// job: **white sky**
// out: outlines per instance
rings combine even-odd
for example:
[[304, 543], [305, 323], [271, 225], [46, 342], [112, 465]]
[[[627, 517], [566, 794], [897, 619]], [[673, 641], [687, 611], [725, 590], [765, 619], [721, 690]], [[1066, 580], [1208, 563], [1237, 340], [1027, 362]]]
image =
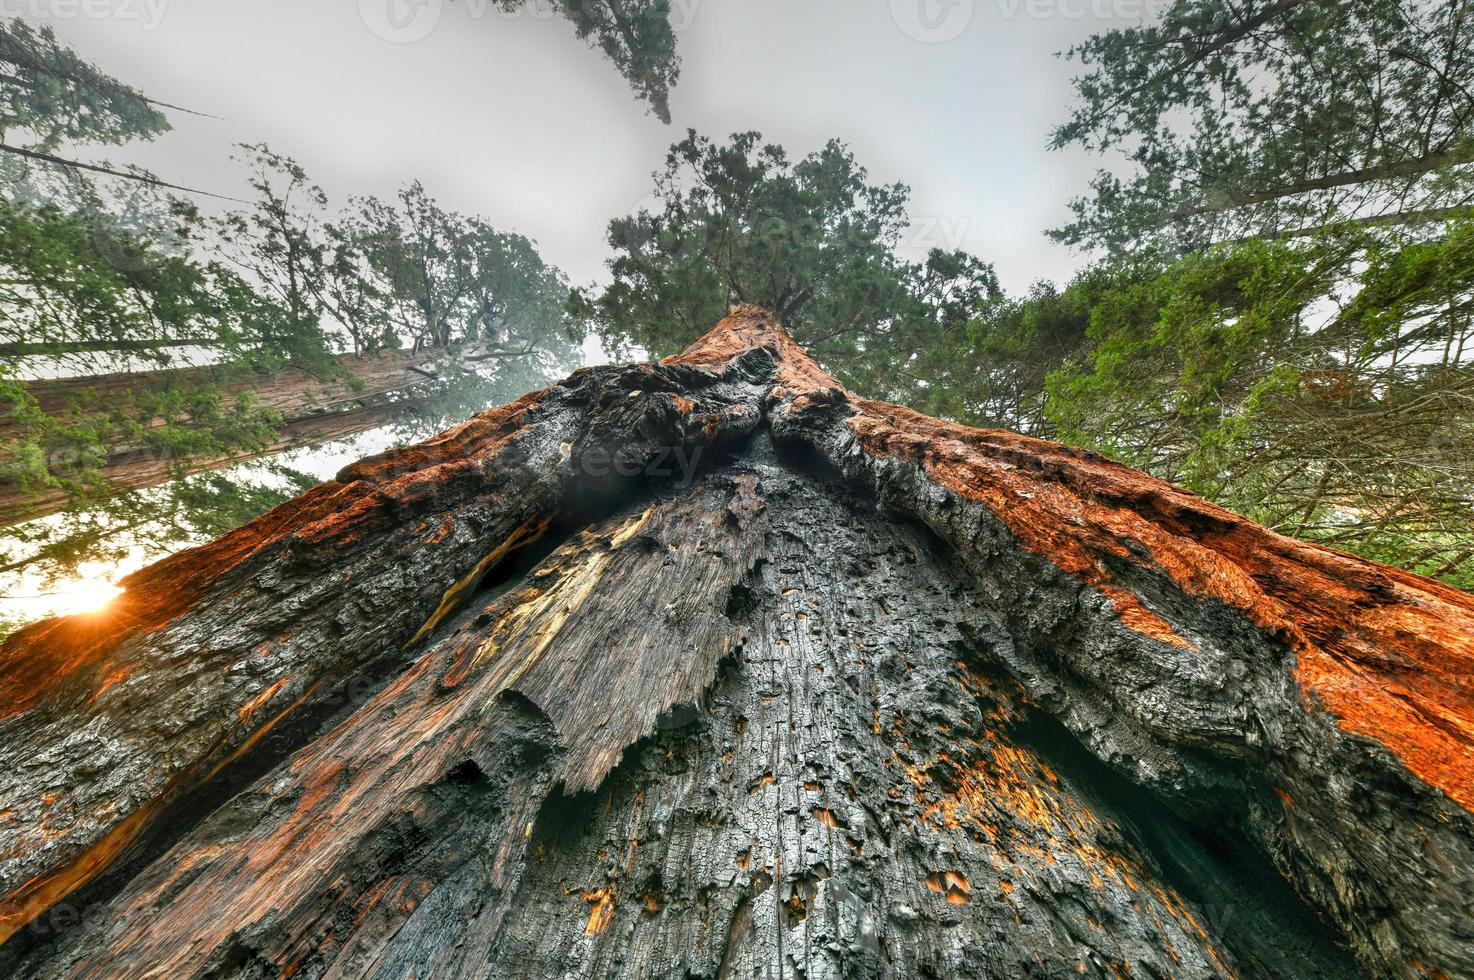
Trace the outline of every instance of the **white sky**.
[[[912, 253], [959, 245], [996, 264], [1006, 287], [1017, 292], [1039, 278], [1067, 279], [1081, 259], [1044, 239], [1041, 230], [1066, 220], [1066, 199], [1083, 191], [1094, 163], [1079, 153], [1048, 153], [1046, 135], [1070, 105], [1069, 67], [1053, 54], [1099, 29], [1136, 23], [1160, 0], [671, 0], [684, 66], [668, 128], [649, 115], [602, 56], [576, 39], [566, 20], [527, 10], [507, 16], [485, 0], [0, 0], [0, 10], [49, 24], [81, 53], [153, 97], [225, 117], [221, 122], [172, 113], [176, 131], [149, 145], [110, 152], [113, 159], [141, 162], [173, 183], [240, 194], [241, 174], [228, 161], [231, 143], [264, 141], [299, 160], [336, 200], [350, 194], [387, 194], [416, 177], [445, 204], [530, 236], [578, 284], [603, 277], [605, 223], [641, 203], [670, 143], [691, 127], [714, 137], [753, 127], [799, 155], [835, 136], [847, 141], [877, 181], [904, 181], [913, 187]], [[398, 44], [375, 34], [393, 12], [407, 19], [418, 40]]]
[[[903, 181], [912, 187], [913, 228], [905, 249], [915, 259], [932, 247], [962, 247], [995, 264], [1007, 290], [1018, 293], [1038, 279], [1066, 280], [1084, 260], [1043, 238], [1043, 230], [1067, 220], [1067, 199], [1083, 192], [1096, 163], [1078, 152], [1047, 152], [1047, 135], [1071, 105], [1070, 67], [1054, 54], [1097, 31], [1138, 23], [1164, 0], [671, 0], [683, 64], [669, 128], [650, 116], [602, 55], [576, 39], [568, 22], [532, 8], [507, 16], [485, 0], [0, 0], [0, 13], [50, 25], [76, 51], [152, 97], [223, 117], [215, 121], [172, 112], [175, 130], [155, 142], [108, 151], [113, 162], [138, 162], [172, 183], [244, 197], [243, 172], [228, 160], [235, 142], [263, 142], [299, 160], [337, 203], [354, 194], [388, 195], [417, 177], [442, 204], [527, 235], [578, 284], [604, 280], [606, 222], [644, 203], [668, 147], [690, 127], [714, 137], [755, 128], [799, 157], [835, 136], [847, 142], [877, 182]], [[28, 601], [0, 596], [0, 614], [31, 616], [88, 606], [137, 561], [97, 570]], [[347, 458], [320, 452], [299, 456], [298, 465], [328, 475]], [[385, 39], [391, 14], [415, 40]]]

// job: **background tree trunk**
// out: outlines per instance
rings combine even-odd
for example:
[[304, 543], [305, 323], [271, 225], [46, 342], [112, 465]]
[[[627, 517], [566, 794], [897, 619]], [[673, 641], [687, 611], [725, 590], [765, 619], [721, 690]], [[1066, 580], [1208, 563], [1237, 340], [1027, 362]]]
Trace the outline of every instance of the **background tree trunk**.
[[[221, 381], [218, 368], [201, 367], [34, 381], [26, 386], [42, 411], [59, 417], [75, 406], [88, 413], [143, 393], [218, 385], [228, 404], [246, 395], [284, 419], [275, 437], [264, 446], [216, 455], [174, 459], [137, 445], [108, 445], [101, 477], [119, 493], [167, 483], [181, 472], [195, 474], [274, 456], [283, 452], [347, 438], [388, 424], [397, 414], [414, 405], [415, 391], [436, 380], [451, 359], [497, 356], [478, 346], [456, 350], [397, 351], [336, 358], [332, 368], [320, 375], [296, 367]], [[0, 528], [55, 513], [69, 505], [72, 496], [61, 490], [38, 490], [0, 481]], [[0, 445], [21, 437], [22, 429], [14, 423], [0, 422]], [[144, 427], [161, 428], [166, 420], [154, 419]]]
[[222, 540], [139, 572], [110, 611], [32, 626], [0, 646], [0, 732], [17, 760], [0, 775], [0, 963], [24, 975], [315, 976], [1341, 976], [1470, 974], [1474, 599], [1419, 578], [1277, 536], [1129, 469], [1043, 442], [951, 425], [845, 394], [759, 310], [742, 309], [684, 355], [659, 365], [587, 370], [418, 446], [373, 458]]

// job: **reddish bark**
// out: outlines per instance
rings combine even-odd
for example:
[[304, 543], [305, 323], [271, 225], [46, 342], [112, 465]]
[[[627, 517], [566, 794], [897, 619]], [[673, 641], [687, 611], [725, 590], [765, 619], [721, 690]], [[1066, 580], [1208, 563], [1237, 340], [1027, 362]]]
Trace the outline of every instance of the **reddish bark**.
[[[187, 974], [244, 969], [243, 945], [284, 974], [310, 963], [403, 969], [427, 948], [440, 963], [536, 961], [550, 975], [650, 961], [649, 929], [699, 936], [700, 976], [829, 954], [782, 944], [824, 900], [863, 911], [869, 892], [824, 892], [831, 876], [888, 891], [887, 861], [936, 909], [911, 908], [876, 933], [908, 965], [972, 963], [978, 976], [1020, 967], [991, 953], [982, 965], [950, 950], [947, 930], [1037, 944], [1040, 964], [1063, 962], [1051, 936], [1103, 929], [1099, 976], [1128, 949], [1193, 975], [1232, 973], [1220, 954], [1223, 924], [1203, 924], [1107, 819], [1112, 807], [1055, 773], [1041, 748], [1019, 737], [1025, 718], [1051, 716], [1079, 742], [1075, 751], [1160, 795], [1188, 820], [1231, 827], [1335, 926], [1366, 967], [1391, 974], [1458, 975], [1474, 966], [1465, 942], [1474, 869], [1474, 598], [1437, 583], [1274, 534], [1187, 493], [1086, 452], [1006, 433], [975, 430], [851, 395], [754, 307], [734, 314], [686, 352], [661, 364], [584, 372], [427, 441], [347, 467], [336, 480], [204, 548], [139, 572], [112, 609], [23, 630], [0, 648], [0, 733], [64, 767], [55, 796], [38, 802], [46, 767], [0, 777], [0, 856], [18, 869], [0, 900], [4, 936], [96, 880], [131, 843], [161, 829], [162, 814], [314, 708], [335, 674], [366, 659], [386, 671], [381, 691], [330, 733], [304, 730], [270, 774], [137, 874], [105, 909], [115, 924], [41, 952], [55, 974], [97, 974], [121, 963]], [[558, 838], [553, 786], [608, 798], [587, 818], [616, 838], [637, 825], [659, 842], [672, 824], [690, 851], [665, 851], [657, 870], [689, 879], [637, 878], [633, 829], [619, 847], [546, 858], [542, 841]], [[661, 714], [716, 684], [721, 657], [736, 657], [747, 680], [723, 686], [723, 729], [692, 737], [686, 763], [675, 743], [649, 742]], [[693, 489], [635, 475], [596, 476], [598, 451], [641, 463], [667, 449], [724, 448], [738, 457]], [[771, 789], [775, 837], [767, 861], [719, 830]], [[129, 776], [127, 793], [88, 773], [88, 748], [70, 740], [96, 735]], [[897, 574], [882, 603], [865, 594], [878, 572], [852, 545], [922, 572]], [[186, 737], [159, 733], [146, 715], [169, 706], [192, 713]], [[469, 918], [415, 917], [422, 896], [451, 894]], [[762, 943], [743, 945], [755, 933], [754, 902], [780, 901]], [[1257, 922], [1221, 953], [1255, 964]], [[549, 538], [551, 554], [535, 566], [514, 569], [516, 555]], [[1080, 903], [1091, 910], [1074, 926], [1032, 930]], [[646, 787], [684, 803], [647, 813]], [[464, 833], [490, 858], [484, 866], [456, 849]], [[620, 509], [584, 528], [591, 499]], [[707, 868], [699, 840], [742, 880]], [[385, 871], [379, 841], [414, 870]], [[571, 940], [559, 910], [572, 905], [580, 916]], [[825, 585], [799, 605], [811, 575]]]

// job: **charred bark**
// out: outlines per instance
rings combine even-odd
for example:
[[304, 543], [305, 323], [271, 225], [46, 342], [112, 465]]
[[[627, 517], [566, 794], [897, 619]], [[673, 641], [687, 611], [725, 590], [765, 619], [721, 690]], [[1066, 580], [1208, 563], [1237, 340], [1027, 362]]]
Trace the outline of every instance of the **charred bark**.
[[33, 626], [0, 648], [0, 731], [15, 760], [0, 777], [0, 965], [31, 976], [1185, 976], [1474, 976], [1470, 722], [1474, 600], [1426, 580], [1282, 538], [1121, 466], [1048, 443], [950, 425], [846, 394], [759, 310], [741, 309], [686, 354], [658, 365], [588, 370], [419, 446], [372, 459], [221, 541], [139, 573], [109, 612]]

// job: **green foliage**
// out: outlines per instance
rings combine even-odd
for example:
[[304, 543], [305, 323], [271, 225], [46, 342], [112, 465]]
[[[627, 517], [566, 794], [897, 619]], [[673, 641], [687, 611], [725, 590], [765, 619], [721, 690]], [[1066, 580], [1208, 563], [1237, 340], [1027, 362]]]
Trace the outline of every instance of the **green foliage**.
[[237, 471], [193, 476], [133, 494], [114, 494], [35, 523], [11, 527], [0, 541], [0, 573], [44, 586], [77, 574], [81, 566], [90, 563], [116, 564], [131, 560], [150, 560], [227, 533], [315, 485], [316, 478], [270, 460]]
[[[170, 129], [168, 120], [150, 99], [97, 69], [59, 42], [50, 27], [35, 29], [13, 17], [0, 22], [0, 146], [50, 155], [77, 144], [119, 145], [135, 140], [150, 140]], [[16, 201], [67, 201], [75, 209], [90, 209], [98, 202], [89, 171], [54, 165], [10, 150], [0, 152], [0, 186]], [[127, 173], [145, 177], [142, 171], [131, 169]]]
[[[577, 38], [599, 50], [628, 82], [637, 98], [648, 104], [649, 110], [665, 123], [670, 123], [669, 94], [677, 80], [680, 70], [669, 0], [545, 0], [544, 8], [560, 14], [573, 25]], [[502, 10], [513, 12], [532, 5], [529, 0], [494, 0]]]
[[1025, 433], [1048, 434], [1054, 430], [1045, 413], [1045, 381], [1051, 370], [1075, 357], [1085, 344], [1093, 310], [1112, 291], [1135, 281], [1136, 274], [1103, 265], [1083, 273], [1063, 290], [1042, 282], [1023, 297], [997, 299], [980, 307], [975, 316], [930, 351], [922, 371], [930, 384], [908, 402], [916, 409], [983, 427], [1003, 428]]
[[[1441, 222], [1474, 206], [1474, 67], [1467, 1], [1285, 0], [1177, 0], [1157, 23], [1099, 34], [1070, 53], [1083, 67], [1076, 110], [1052, 142], [1117, 155], [1126, 163], [1101, 172], [1057, 239], [1112, 256], [1067, 284], [1004, 298], [990, 266], [965, 253], [934, 250], [920, 263], [903, 256], [909, 188], [875, 182], [838, 140], [798, 160], [749, 131], [720, 144], [691, 132], [671, 149], [647, 207], [609, 223], [611, 284], [574, 293], [527, 239], [441, 207], [417, 181], [389, 200], [355, 199], [336, 209], [298, 163], [263, 146], [244, 146], [254, 203], [213, 220], [150, 189], [125, 200], [71, 174], [0, 161], [7, 194], [0, 204], [0, 485], [67, 493], [72, 507], [54, 518], [13, 528], [0, 547], [0, 571], [56, 577], [84, 562], [153, 554], [225, 532], [306, 486], [310, 479], [274, 461], [190, 478], [192, 462], [273, 449], [285, 418], [242, 383], [289, 367], [356, 394], [355, 357], [411, 350], [423, 378], [370, 404], [393, 406], [403, 437], [422, 435], [571, 368], [588, 325], [614, 350], [672, 354], [703, 334], [736, 302], [768, 306], [818, 359], [856, 390], [935, 414], [1062, 439], [1118, 457], [1279, 529], [1474, 588], [1474, 221]], [[169, 126], [152, 101], [87, 64], [46, 32], [11, 21], [0, 27], [0, 139], [42, 151], [151, 138]], [[557, 5], [664, 121], [679, 68], [667, 1]], [[148, 384], [100, 387], [43, 409], [27, 379], [59, 375], [102, 376], [150, 368]], [[169, 464], [170, 484], [120, 495], [103, 468], [120, 445]]]
[[[260, 300], [248, 284], [219, 262], [202, 262], [170, 253], [114, 224], [105, 213], [82, 214], [47, 205], [33, 207], [0, 198], [0, 356], [8, 358], [50, 356], [74, 368], [90, 367], [121, 355], [152, 365], [171, 364], [177, 351], [188, 348], [210, 350], [217, 359], [238, 356], [247, 351], [281, 355], [279, 312]], [[181, 208], [175, 215], [182, 226], [196, 221], [192, 211]]]
[[5, 433], [5, 443], [0, 458], [0, 482], [8, 481], [27, 487], [49, 486], [51, 478], [47, 465], [46, 453], [36, 433], [44, 430], [48, 421], [23, 381], [17, 379], [13, 365], [0, 362], [0, 432]]
[[1474, 15], [1467, 0], [1254, 0], [1229, 6], [1215, 0], [1176, 0], [1156, 23], [1102, 32], [1068, 52], [1087, 70], [1075, 82], [1079, 99], [1069, 121], [1053, 133], [1053, 145], [1117, 152], [1123, 165], [1098, 172], [1091, 196], [1073, 201], [1075, 221], [1052, 234], [1064, 242], [1107, 249], [1118, 258], [1155, 250], [1188, 251], [1218, 241], [1312, 233], [1329, 219], [1382, 226], [1439, 220], [1474, 203], [1474, 58], [1469, 57]]
[[419, 347], [447, 348], [458, 342], [488, 339], [502, 344], [513, 338], [532, 345], [563, 336], [561, 302], [568, 288], [557, 272], [544, 265], [527, 239], [498, 232], [483, 222], [444, 211], [416, 181], [400, 192], [394, 205], [371, 198], [361, 200], [332, 232], [340, 261], [346, 253], [359, 260], [355, 270], [375, 287], [365, 293], [379, 302], [372, 314], [398, 337], [410, 339]]
[[[1051, 235], [1062, 242], [1105, 250], [1112, 261], [1057, 295], [1046, 289], [1021, 307], [1065, 303], [1068, 341], [1050, 352], [1010, 312], [997, 312], [971, 348], [981, 357], [1002, 357], [964, 408], [1096, 449], [1202, 493], [1277, 529], [1474, 588], [1474, 354], [1470, 340], [1474, 261], [1468, 215], [1474, 202], [1474, 33], [1466, 0], [1387, 3], [1382, 0], [1259, 0], [1228, 6], [1208, 0], [1176, 0], [1156, 23], [1101, 33], [1068, 53], [1083, 66], [1073, 118], [1054, 132], [1053, 145], [1117, 154], [1119, 164], [1096, 174], [1091, 196], [1073, 201], [1075, 221]], [[1011, 396], [1042, 410], [1009, 417], [992, 406]], [[1044, 373], [1013, 368], [1015, 356], [1040, 357]]]
[[947, 332], [958, 329], [998, 290], [991, 267], [963, 253], [934, 250], [924, 265], [904, 261], [895, 251], [906, 225], [907, 188], [902, 185], [874, 185], [843, 144], [835, 141], [798, 162], [754, 133], [741, 133], [722, 146], [692, 132], [670, 149], [665, 170], [657, 175], [652, 208], [610, 222], [612, 283], [598, 295], [576, 294], [571, 305], [574, 315], [594, 323], [608, 341], [662, 355], [675, 352], [706, 332], [735, 303], [754, 303], [774, 310], [796, 338], [818, 358], [852, 384], [899, 398], [927, 383], [912, 371]]
[[[579, 38], [598, 48], [630, 84], [637, 97], [648, 103], [651, 111], [663, 122], [670, 123], [669, 94], [679, 75], [680, 65], [672, 26], [669, 0], [558, 0], [557, 6], [572, 23]], [[509, 6], [515, 6], [520, 0], [505, 0]]]
[[1474, 582], [1474, 304], [1474, 226], [1461, 222], [1437, 239], [1398, 244], [1361, 232], [1343, 231], [1304, 243], [1257, 240], [1211, 248], [1165, 264], [1112, 264], [1087, 272], [1062, 291], [1040, 287], [1027, 299], [996, 304], [941, 359], [965, 366], [936, 386], [949, 392], [946, 413], [980, 424], [999, 424], [1093, 449], [1198, 492], [1277, 530], [1433, 575], [1466, 588]]
[[106, 398], [89, 399], [84, 392], [69, 404], [43, 412], [18, 374], [18, 365], [42, 363], [61, 373], [84, 373], [129, 365], [169, 367], [183, 351], [207, 354], [219, 367], [219, 382], [250, 365], [259, 368], [290, 360], [297, 351], [270, 342], [278, 316], [244, 281], [223, 266], [164, 253], [148, 242], [108, 225], [106, 215], [83, 215], [0, 200], [0, 351], [8, 363], [0, 377], [0, 429], [6, 441], [0, 456], [0, 485], [62, 490], [81, 504], [113, 492], [101, 475], [109, 446], [125, 445], [182, 467], [191, 458], [256, 447], [269, 441], [276, 419], [245, 399], [226, 400], [216, 385], [161, 383], [108, 391]]
[[[257, 207], [226, 216], [209, 229], [191, 208], [178, 207], [179, 239], [215, 249], [217, 258], [206, 261], [168, 252], [109, 223], [105, 213], [87, 215], [0, 200], [0, 354], [29, 370], [99, 377], [95, 387], [78, 382], [74, 398], [41, 409], [14, 365], [0, 375], [1, 487], [63, 492], [83, 518], [36, 553], [55, 570], [107, 553], [100, 528], [111, 526], [131, 541], [143, 533], [130, 508], [145, 505], [161, 515], [191, 511], [192, 518], [169, 517], [162, 527], [212, 527], [184, 497], [191, 482], [120, 504], [108, 475], [121, 446], [130, 457], [158, 461], [179, 481], [200, 461], [277, 451], [284, 416], [250, 396], [250, 381], [290, 366], [329, 385], [359, 390], [354, 359], [331, 356], [346, 341], [357, 354], [404, 348], [445, 353], [424, 365], [411, 388], [377, 397], [396, 408], [402, 435], [419, 437], [542, 382], [575, 363], [580, 337], [565, 325], [566, 282], [527, 239], [443, 210], [415, 183], [402, 193], [395, 207], [365, 199], [331, 223], [320, 216], [327, 200], [295, 163], [264, 148], [252, 148]], [[245, 493], [244, 508], [222, 508], [221, 514], [244, 514], [269, 498]], [[154, 369], [147, 375], [118, 374], [139, 367]], [[209, 372], [186, 368], [191, 362], [209, 364]]]
[[483, 220], [444, 210], [417, 181], [410, 184], [391, 202], [361, 197], [334, 214], [324, 193], [295, 161], [260, 146], [245, 146], [257, 200], [251, 210], [231, 212], [217, 226], [228, 254], [268, 291], [291, 324], [304, 324], [309, 335], [340, 338], [354, 355], [405, 349], [446, 352], [402, 405], [401, 421], [406, 435], [422, 435], [573, 368], [583, 336], [564, 314], [568, 285], [562, 273], [545, 262], [527, 237], [498, 231]]
[[[246, 523], [281, 503], [306, 491], [318, 482], [313, 476], [277, 463], [255, 465], [248, 477], [216, 473], [185, 479], [170, 497], [169, 528], [178, 532], [181, 540], [206, 540], [218, 537]], [[155, 550], [163, 550], [156, 543]]]
[[4, 72], [4, 84], [0, 88], [0, 138], [11, 139], [17, 130], [26, 135], [24, 146], [50, 151], [72, 143], [102, 143], [116, 145], [139, 139], [150, 139], [170, 129], [167, 119], [139, 92], [111, 78], [59, 43], [50, 27], [37, 30], [12, 17], [0, 23], [0, 72]]

